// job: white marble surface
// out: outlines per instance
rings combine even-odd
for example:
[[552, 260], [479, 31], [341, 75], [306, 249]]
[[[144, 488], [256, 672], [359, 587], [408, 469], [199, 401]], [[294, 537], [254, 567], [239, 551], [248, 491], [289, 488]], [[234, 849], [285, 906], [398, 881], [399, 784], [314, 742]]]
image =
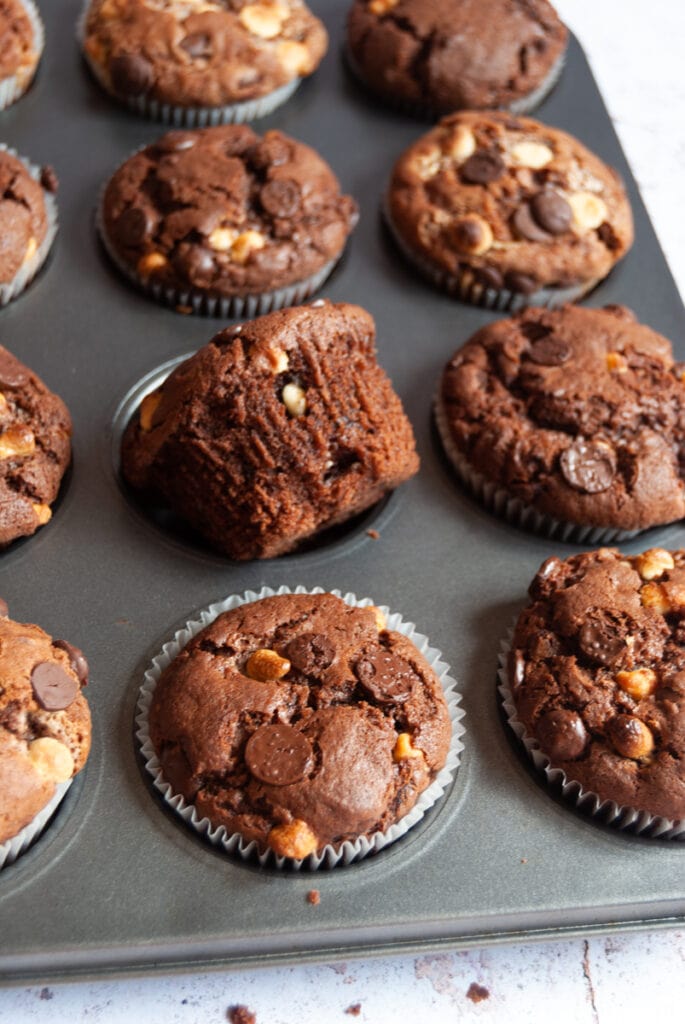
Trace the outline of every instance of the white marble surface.
[[[41, 1021], [69, 1024], [81, 1020], [117, 1024], [141, 1020], [147, 1024], [212, 1024], [226, 1020], [229, 1006], [244, 1003], [256, 1013], [258, 1024], [323, 1024], [356, 1020], [378, 1024], [486, 1021], [534, 1022], [552, 1019], [558, 1024], [639, 1024], [660, 1019], [677, 1021], [683, 1018], [681, 1000], [685, 995], [685, 932], [674, 931], [531, 945], [301, 967], [11, 988], [0, 991], [0, 1021], [7, 1024]], [[557, 7], [586, 48], [680, 290], [685, 295], [685, 216], [682, 197], [685, 160], [685, 83], [681, 71], [685, 50], [685, 5], [675, 0], [556, 0]], [[489, 996], [476, 1003], [466, 995], [472, 982], [488, 990]], [[359, 1015], [344, 1012], [360, 1003]]]

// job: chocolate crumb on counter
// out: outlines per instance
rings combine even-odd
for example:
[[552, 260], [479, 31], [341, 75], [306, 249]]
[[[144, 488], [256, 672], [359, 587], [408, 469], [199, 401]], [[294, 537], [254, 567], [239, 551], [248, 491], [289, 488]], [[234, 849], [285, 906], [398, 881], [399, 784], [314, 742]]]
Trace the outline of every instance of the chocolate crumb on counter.
[[246, 1006], [241, 1004], [236, 1004], [228, 1008], [227, 1014], [227, 1018], [230, 1024], [257, 1024], [257, 1018], [255, 1013]]
[[310, 905], [319, 905], [321, 897], [320, 896], [320, 891], [316, 889], [313, 889], [308, 892], [306, 897], [307, 901]]
[[476, 1004], [482, 1002], [490, 997], [490, 992], [486, 987], [482, 986], [475, 982], [472, 982], [467, 991], [467, 998]]
[[344, 1012], [348, 1015], [355, 1016], [359, 1016], [361, 1012], [361, 1003], [357, 1002], [348, 1006]]
[[366, 531], [368, 536], [373, 540], [376, 540], [380, 539], [380, 532], [374, 529], [370, 529]]

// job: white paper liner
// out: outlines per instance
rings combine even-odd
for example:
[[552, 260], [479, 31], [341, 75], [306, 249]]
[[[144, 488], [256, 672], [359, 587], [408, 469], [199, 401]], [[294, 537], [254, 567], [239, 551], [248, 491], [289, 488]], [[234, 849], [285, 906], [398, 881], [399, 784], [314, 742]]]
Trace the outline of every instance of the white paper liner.
[[615, 828], [637, 834], [642, 837], [685, 841], [685, 820], [673, 820], [623, 805], [608, 799], [602, 800], [598, 794], [583, 787], [579, 782], [570, 780], [562, 769], [552, 767], [549, 757], [543, 753], [537, 740], [527, 732], [525, 726], [519, 719], [509, 680], [508, 658], [514, 631], [512, 626], [500, 646], [498, 675], [499, 681], [498, 688], [509, 725], [521, 743], [536, 769], [544, 774], [550, 786], [560, 789], [564, 798], [580, 810]]
[[488, 479], [471, 465], [453, 440], [441, 395], [439, 391], [434, 400], [435, 423], [446, 455], [464, 484], [486, 509], [515, 526], [566, 543], [575, 543], [595, 546], [627, 541], [644, 532], [646, 528], [630, 531], [609, 527], [576, 524], [557, 519], [539, 511], [513, 496], [495, 482]]
[[35, 76], [43, 50], [45, 37], [44, 26], [38, 10], [33, 0], [21, 0], [33, 30], [33, 49], [36, 55], [35, 64], [26, 76], [16, 74], [0, 80], [0, 110], [4, 110], [23, 96], [31, 84]]
[[[30, 259], [24, 262], [11, 282], [0, 284], [0, 307], [6, 306], [9, 302], [23, 291], [34, 278], [46, 260], [56, 235], [58, 226], [57, 205], [54, 196], [43, 189], [43, 195], [46, 213], [46, 233], [44, 239]], [[40, 183], [41, 168], [31, 163], [12, 148], [0, 142], [0, 149], [21, 160], [24, 165], [34, 179]]]
[[0, 869], [14, 862], [37, 838], [43, 831], [51, 819], [57, 808], [71, 785], [72, 780], [56, 785], [55, 793], [50, 801], [36, 816], [32, 821], [13, 837], [0, 845]]
[[84, 46], [86, 22], [91, 0], [86, 0], [77, 23], [77, 39], [86, 63], [97, 82], [109, 96], [126, 106], [137, 115], [158, 121], [175, 128], [196, 128], [228, 124], [240, 124], [266, 116], [289, 99], [302, 81], [299, 77], [260, 97], [248, 100], [220, 106], [178, 106], [143, 95], [135, 97], [123, 97], [113, 92], [101, 67], [91, 59]]
[[504, 288], [496, 289], [478, 281], [474, 271], [467, 269], [460, 275], [456, 276], [436, 267], [420, 254], [414, 252], [402, 236], [393, 221], [389, 209], [387, 189], [382, 206], [384, 219], [395, 243], [405, 258], [427, 279], [436, 287], [471, 304], [496, 311], [517, 312], [532, 306], [553, 309], [578, 300], [594, 288], [603, 277], [595, 278], [564, 288], [544, 287], [531, 294], [525, 294]]
[[101, 192], [96, 212], [96, 228], [107, 254], [121, 274], [143, 292], [162, 304], [198, 315], [226, 318], [250, 318], [283, 308], [302, 303], [318, 290], [330, 275], [342, 256], [342, 252], [323, 266], [315, 273], [304, 279], [265, 293], [236, 296], [222, 296], [206, 293], [197, 289], [180, 290], [150, 280], [146, 281], [136, 274], [134, 270], [122, 260], [107, 235], [104, 224], [104, 198], [107, 182]]
[[[396, 111], [425, 120], [437, 121], [450, 112], [444, 110], [440, 111], [424, 103], [390, 95], [375, 88], [366, 78], [349, 46], [346, 41], [342, 47], [343, 58], [353, 77], [377, 99]], [[539, 86], [529, 94], [514, 101], [508, 106], [493, 108], [482, 108], [486, 113], [488, 109], [507, 112], [517, 116], [529, 113], [543, 101], [559, 81], [566, 61], [566, 54], [564, 50]]]
[[385, 606], [375, 606], [370, 598], [359, 599], [352, 593], [343, 594], [338, 590], [328, 591], [351, 605], [361, 607], [379, 607], [386, 617], [388, 629], [402, 633], [410, 639], [436, 673], [442, 685], [452, 726], [452, 738], [445, 765], [428, 788], [421, 793], [410, 812], [384, 832], [342, 843], [338, 849], [328, 844], [320, 854], [313, 854], [302, 860], [277, 856], [270, 850], [260, 853], [256, 841], [246, 842], [239, 833], [229, 834], [224, 826], [213, 827], [207, 818], [200, 818], [194, 807], [173, 790], [163, 777], [160, 764], [149, 736], [148, 715], [155, 688], [162, 673], [192, 638], [225, 611], [271, 596], [286, 594], [318, 594], [327, 592], [319, 587], [310, 588], [282, 586], [275, 590], [265, 586], [258, 592], [248, 591], [242, 595], [234, 595], [203, 610], [198, 618], [187, 623], [162, 649], [146, 672], [137, 705], [136, 733], [147, 770], [153, 778], [153, 785], [182, 819], [213, 845], [231, 854], [237, 853], [243, 860], [257, 860], [262, 865], [300, 869], [303, 865], [313, 869], [351, 863], [379, 851], [408, 832], [439, 799], [452, 781], [460, 760], [463, 745], [461, 738], [465, 731], [462, 721], [465, 713], [461, 706], [461, 696], [456, 690], [456, 682], [449, 674], [449, 666], [443, 661], [441, 652], [429, 645], [428, 639], [417, 631], [413, 623], [404, 621], [398, 613], [393, 613]]

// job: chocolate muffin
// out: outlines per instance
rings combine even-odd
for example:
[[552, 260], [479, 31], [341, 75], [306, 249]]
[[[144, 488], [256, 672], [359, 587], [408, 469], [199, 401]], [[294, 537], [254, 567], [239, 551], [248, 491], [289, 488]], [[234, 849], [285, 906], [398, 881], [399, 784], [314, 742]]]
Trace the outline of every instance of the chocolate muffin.
[[447, 453], [466, 482], [489, 506], [514, 522], [581, 541], [588, 536], [580, 527], [595, 528], [594, 541], [674, 521], [685, 516], [683, 457], [685, 450], [685, 386], [682, 366], [674, 362], [669, 340], [636, 321], [633, 314], [622, 306], [593, 309], [569, 306], [553, 311], [530, 309], [511, 319], [491, 323], [477, 332], [452, 358], [444, 371], [436, 407], [437, 421]]
[[29, 536], [52, 517], [51, 505], [56, 499], [62, 478], [71, 458], [71, 421], [68, 410], [60, 398], [49, 390], [41, 380], [6, 349], [0, 346], [0, 548], [23, 536]]
[[[3, 600], [0, 618], [0, 844], [4, 844], [30, 825], [39, 813], [54, 797], [58, 786], [71, 780], [84, 766], [90, 749], [91, 725], [88, 705], [80, 690], [88, 680], [88, 666], [82, 653], [66, 641], [54, 640], [36, 625], [18, 623], [7, 618], [7, 606]], [[7, 862], [6, 857], [14, 852], [0, 847], [1, 864]]]
[[5, 109], [20, 98], [29, 87], [34, 77], [44, 45], [44, 30], [38, 10], [32, 0], [0, 0], [0, 110]]
[[259, 137], [248, 126], [221, 126], [189, 132], [171, 131], [127, 160], [107, 183], [101, 206], [101, 233], [107, 249], [120, 270], [155, 297], [187, 311], [236, 316], [251, 315], [303, 300], [321, 285], [340, 256], [357, 219], [357, 204], [348, 196], [342, 195], [335, 174], [314, 150], [275, 130]]
[[503, 108], [516, 113], [525, 113], [542, 101], [560, 74], [569, 33], [547, 0], [373, 0], [354, 0], [348, 18], [348, 58], [354, 71], [372, 91], [391, 103], [408, 107], [412, 112], [433, 115], [466, 108], [477, 109]]
[[240, 836], [245, 847], [254, 841], [258, 851], [298, 860], [386, 830], [409, 812], [446, 762], [451, 736], [451, 723], [442, 686], [434, 670], [406, 636], [388, 629], [379, 608], [352, 606], [332, 594], [285, 594], [268, 597], [226, 612], [195, 636], [160, 676], [149, 709], [149, 733], [166, 782], [196, 809], [197, 816]]
[[122, 473], [129, 485], [165, 502], [216, 548], [235, 559], [265, 558], [285, 553], [318, 530], [344, 521], [370, 506], [417, 471], [418, 463], [412, 430], [388, 378], [376, 362], [374, 344], [375, 329], [371, 315], [357, 306], [320, 301], [313, 305], [280, 311], [219, 332], [207, 346], [179, 366], [161, 387], [147, 396], [125, 432], [122, 448]]
[[553, 767], [603, 801], [613, 801], [621, 807], [685, 823], [685, 685], [685, 552], [654, 548], [632, 557], [610, 548], [577, 555], [562, 561], [554, 556], [543, 563], [530, 588], [531, 603], [518, 620], [511, 645], [509, 684], [518, 722], [524, 727], [530, 751], [540, 749]]
[[577, 299], [592, 289], [628, 251], [634, 238], [631, 209], [618, 174], [572, 136], [532, 120], [496, 113], [463, 112], [449, 116], [405, 151], [394, 166], [386, 201], [387, 220], [398, 245], [410, 261], [437, 286], [465, 300], [491, 308], [516, 310], [527, 305], [554, 306]]
[[321, 21], [315, 17], [301, 0], [259, 0], [253, 4], [242, 0], [169, 0], [161, 4], [156, 0], [91, 0], [82, 24], [83, 49], [89, 67], [106, 91], [139, 113], [186, 127], [242, 121], [265, 115], [289, 98], [303, 77], [310, 75], [318, 66], [327, 49], [327, 33]]
[[57, 213], [53, 194], [57, 188], [57, 178], [50, 167], [38, 168], [19, 158], [15, 152], [0, 144], [0, 306], [4, 306], [24, 290], [45, 262], [57, 230]]

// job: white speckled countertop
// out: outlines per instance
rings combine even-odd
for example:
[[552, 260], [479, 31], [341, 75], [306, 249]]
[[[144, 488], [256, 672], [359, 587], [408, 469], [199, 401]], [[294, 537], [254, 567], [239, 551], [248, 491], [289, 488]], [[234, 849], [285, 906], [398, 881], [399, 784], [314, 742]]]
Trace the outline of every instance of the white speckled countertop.
[[[556, 1024], [634, 1024], [661, 1019], [679, 1021], [684, 1015], [679, 1000], [685, 996], [685, 932], [669, 931], [584, 940], [286, 968], [9, 988], [0, 992], [0, 1021], [7, 1024], [41, 1021], [69, 1024], [84, 1020], [120, 1024], [139, 1020], [148, 1024], [210, 1024], [227, 1021], [229, 1007], [242, 1003], [256, 1014], [258, 1024], [324, 1024], [344, 1020], [381, 1024], [485, 1021], [536, 1022], [552, 1018]], [[685, 3], [673, 0], [556, 0], [556, 6], [586, 50], [681, 292], [685, 295], [685, 218], [682, 195], [685, 160], [685, 76], [681, 73], [685, 46]]]

